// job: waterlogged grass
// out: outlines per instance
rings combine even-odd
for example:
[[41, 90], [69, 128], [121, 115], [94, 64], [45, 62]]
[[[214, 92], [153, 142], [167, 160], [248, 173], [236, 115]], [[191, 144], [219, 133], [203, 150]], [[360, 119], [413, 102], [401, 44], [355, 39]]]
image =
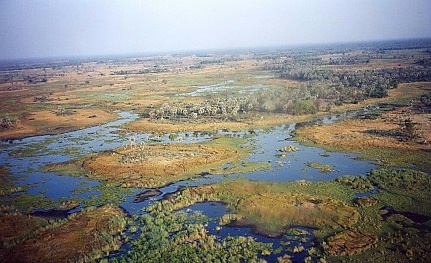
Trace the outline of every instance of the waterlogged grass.
[[82, 204], [83, 202], [84, 207], [97, 206], [105, 204], [113, 204], [118, 205], [126, 200], [127, 197], [130, 196], [133, 191], [133, 189], [120, 187], [119, 184], [102, 182], [101, 184], [93, 187], [83, 188], [78, 188], [73, 191], [80, 194], [93, 191], [96, 191], [100, 193], [99, 195], [92, 195], [87, 198], [81, 198]]
[[368, 178], [369, 177], [361, 176], [342, 176], [337, 178], [336, 177], [335, 181], [352, 189], [358, 192], [363, 192], [370, 191], [374, 190], [373, 184], [372, 184]]
[[6, 167], [0, 166], [0, 182], [1, 180], [0, 189], [0, 197], [7, 196], [11, 194], [27, 190], [28, 186], [15, 186], [14, 183], [15, 183], [17, 179], [9, 173], [9, 171]]
[[[382, 111], [378, 112], [374, 119], [364, 118], [359, 119], [355, 118], [338, 121], [334, 123], [326, 125], [317, 125], [302, 127], [295, 131], [296, 137], [303, 144], [317, 146], [332, 151], [356, 152], [361, 154], [361, 158], [372, 160], [377, 164], [389, 167], [396, 167], [411, 168], [427, 172], [431, 171], [431, 154], [429, 141], [430, 135], [430, 131], [429, 127], [430, 123], [429, 113], [420, 102], [420, 96], [413, 98], [409, 97], [409, 102], [404, 105], [397, 105], [392, 103]], [[397, 89], [397, 96], [389, 98], [389, 101], [396, 101], [399, 96], [407, 96], [411, 91], [417, 90], [422, 94], [427, 92], [425, 87], [414, 87], [418, 84], [404, 85], [402, 89]], [[402, 125], [405, 120], [410, 120], [414, 123], [413, 136], [406, 134], [406, 128]], [[414, 92], [415, 96], [419, 95]], [[425, 85], [428, 87], [429, 83]]]
[[430, 171], [431, 169], [431, 152], [423, 151], [414, 151], [395, 149], [389, 149], [375, 148], [369, 147], [371, 148], [364, 149], [364, 154], [363, 152], [362, 158], [373, 160], [378, 164], [389, 167], [395, 167], [412, 168], [417, 169], [423, 171]]
[[[258, 261], [268, 255], [282, 251], [291, 254], [307, 251], [310, 257], [324, 259], [328, 262], [342, 262], [348, 260], [359, 261], [372, 261], [423, 262], [430, 256], [429, 247], [431, 240], [429, 222], [415, 222], [415, 216], [431, 216], [431, 181], [428, 174], [410, 170], [398, 170], [384, 168], [371, 171], [368, 176], [344, 176], [329, 182], [312, 182], [302, 181], [282, 183], [254, 182], [240, 177], [215, 184], [185, 189], [168, 200], [161, 200], [148, 207], [143, 215], [137, 217], [128, 230], [139, 236], [130, 243], [132, 249], [109, 261], [122, 262], [141, 260], [148, 262], [163, 262], [180, 261], [185, 258], [195, 261]], [[177, 212], [182, 208], [204, 201], [221, 201], [228, 207], [230, 213], [220, 218], [219, 229], [228, 224], [253, 227], [254, 231], [271, 236], [289, 236], [290, 240], [308, 242], [307, 233], [292, 231], [290, 227], [299, 225], [314, 227], [313, 235], [316, 239], [315, 246], [304, 248], [301, 243], [293, 245], [286, 241], [276, 251], [271, 249], [271, 244], [262, 244], [248, 237], [239, 237], [217, 238], [208, 233], [205, 227], [209, 219], [199, 213]], [[87, 205], [98, 205], [111, 202], [121, 202], [130, 193], [116, 184], [103, 184], [92, 188], [80, 188], [80, 192], [96, 190], [101, 192], [100, 197], [90, 198]], [[42, 199], [29, 202], [33, 198], [23, 196], [21, 203], [31, 207], [36, 203], [44, 204]], [[377, 186], [377, 191], [370, 197], [355, 198], [355, 193], [373, 190]], [[396, 211], [388, 216], [382, 209], [390, 205]], [[8, 244], [14, 246], [23, 239], [12, 239]], [[95, 255], [99, 257], [104, 254], [99, 251]], [[112, 239], [117, 245], [120, 239]]]
[[[255, 231], [272, 236], [278, 236], [287, 228], [291, 226], [299, 225], [315, 227], [326, 226], [336, 229], [354, 224], [358, 219], [359, 215], [354, 207], [342, 200], [322, 194], [324, 191], [329, 193], [328, 189], [329, 183], [324, 187], [315, 187], [315, 184], [306, 182], [286, 183], [272, 183], [254, 182], [238, 178], [232, 181], [227, 181], [214, 185], [200, 188], [196, 191], [212, 191], [216, 199], [225, 203], [230, 211], [241, 216], [240, 224], [255, 226]], [[347, 189], [339, 193], [346, 201], [352, 193]]]
[[211, 169], [211, 173], [214, 174], [224, 174], [243, 173], [247, 173], [255, 171], [260, 170], [270, 169], [272, 165], [266, 162], [236, 162], [230, 166], [226, 168], [221, 168]]
[[306, 146], [319, 147], [328, 151], [333, 152], [359, 153], [361, 159], [367, 160], [371, 160], [375, 163], [387, 167], [399, 167], [411, 169], [416, 169], [427, 172], [431, 170], [431, 151], [418, 151], [412, 150], [388, 148], [374, 147], [369, 147], [363, 146], [354, 148], [354, 147], [335, 145], [323, 144], [314, 142], [303, 137], [305, 135], [301, 134], [296, 137], [300, 143]]
[[42, 141], [29, 144], [24, 147], [19, 148], [10, 152], [11, 155], [15, 157], [31, 157], [40, 156], [51, 155], [56, 153], [56, 150], [51, 149], [50, 151], [46, 146], [58, 140], [54, 137]]
[[382, 190], [380, 194], [375, 197], [386, 205], [391, 206], [396, 210], [401, 211], [408, 211], [429, 216], [431, 216], [431, 175], [412, 170], [397, 170], [382, 168], [370, 172], [369, 179]]
[[255, 231], [270, 236], [280, 236], [288, 227], [299, 225], [315, 227], [329, 227], [334, 230], [346, 227], [354, 224], [358, 221], [359, 213], [349, 202], [353, 199], [354, 191], [348, 188], [342, 187], [338, 184], [333, 182], [312, 183], [303, 181], [290, 183], [277, 183], [255, 182], [240, 178], [233, 180], [227, 180], [217, 184], [210, 185], [187, 189], [180, 193], [173, 199], [169, 201], [163, 201], [159, 206], [164, 207], [172, 207], [176, 209], [207, 200], [224, 202], [232, 214], [229, 218], [236, 220], [238, 225], [253, 225]]
[[49, 198], [43, 195], [36, 195], [25, 193], [20, 194], [9, 197], [6, 202], [11, 206], [23, 212], [30, 213], [36, 210], [47, 210], [54, 209], [59, 206], [59, 202], [55, 200]]
[[[420, 172], [409, 170], [378, 169], [373, 171], [367, 176], [345, 176], [329, 182], [311, 182], [303, 181], [284, 183], [255, 182], [241, 178], [223, 181], [215, 184], [186, 189], [176, 194], [173, 198], [155, 203], [149, 210], [158, 212], [176, 210], [199, 202], [212, 201], [224, 202], [230, 213], [221, 217], [218, 229], [228, 224], [252, 226], [254, 231], [271, 236], [277, 236], [289, 233], [289, 227], [298, 225], [314, 227], [313, 235], [317, 238], [315, 247], [308, 248], [309, 255], [315, 258], [322, 258], [330, 262], [342, 262], [349, 259], [356, 261], [393, 261], [397, 259], [401, 262], [422, 262], [431, 255], [427, 247], [431, 242], [431, 233], [429, 229], [429, 222], [423, 221], [424, 216], [430, 216], [431, 185], [429, 175]], [[378, 189], [372, 196], [356, 198], [354, 193], [372, 191], [374, 187]], [[382, 217], [382, 208], [392, 206], [395, 212]], [[289, 247], [289, 252], [301, 250], [301, 247]], [[417, 215], [422, 221], [414, 221]]]
[[[81, 150], [76, 147], [70, 147], [62, 146], [59, 143], [55, 149], [50, 148], [46, 147], [51, 144], [59, 141], [59, 137], [54, 136], [43, 141], [29, 144], [23, 147], [18, 148], [10, 152], [10, 156], [11, 155], [18, 158], [45, 156], [54, 155], [60, 155], [62, 154], [72, 156], [78, 156], [81, 154]], [[88, 141], [93, 141], [95, 138], [90, 138], [92, 139]]]
[[131, 242], [130, 241], [131, 249], [124, 254], [116, 258], [100, 261], [103, 262], [133, 262], [137, 261], [144, 262], [247, 262], [258, 262], [260, 256], [269, 255], [271, 252], [271, 244], [267, 244], [256, 242], [252, 237], [229, 237], [220, 239], [208, 233], [204, 225], [208, 222], [208, 218], [197, 212], [191, 214], [184, 212], [174, 212], [170, 209], [161, 210], [159, 206], [149, 207], [146, 213], [138, 218], [137, 224], [142, 225], [140, 236]]
[[327, 173], [334, 172], [335, 170], [331, 165], [315, 162], [307, 162], [306, 164], [307, 166], [312, 168], [317, 169], [321, 172], [319, 173]]
[[60, 175], [68, 175], [78, 177], [82, 177], [87, 175], [87, 171], [82, 167], [82, 164], [83, 158], [79, 158], [74, 160], [61, 163], [53, 163], [41, 168], [43, 170], [41, 171], [50, 172], [54, 172]]
[[[348, 178], [338, 179], [339, 182], [350, 187], [362, 189], [368, 184], [367, 180], [378, 187], [378, 192], [370, 197], [362, 198], [362, 204], [358, 208], [362, 218], [353, 228], [343, 233], [322, 236], [324, 251], [333, 262], [341, 262], [348, 259], [357, 262], [365, 261], [374, 262], [427, 262], [430, 256], [431, 234], [430, 228], [431, 208], [431, 180], [428, 174], [412, 170], [380, 168], [370, 172], [367, 178], [356, 179]], [[385, 210], [389, 207], [394, 210]]]
[[280, 152], [294, 152], [299, 151], [299, 148], [296, 147], [292, 145], [287, 145], [289, 146], [285, 146], [277, 150]]

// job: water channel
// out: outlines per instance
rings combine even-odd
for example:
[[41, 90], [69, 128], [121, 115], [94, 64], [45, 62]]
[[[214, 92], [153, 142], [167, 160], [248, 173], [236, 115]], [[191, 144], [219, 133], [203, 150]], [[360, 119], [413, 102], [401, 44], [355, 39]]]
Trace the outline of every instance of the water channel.
[[[163, 135], [152, 141], [153, 134], [139, 134], [125, 133], [121, 130], [121, 126], [138, 118], [137, 114], [129, 112], [118, 112], [119, 120], [94, 127], [57, 135], [49, 135], [30, 137], [21, 140], [3, 141], [0, 145], [0, 165], [9, 168], [15, 180], [16, 186], [24, 186], [28, 187], [27, 193], [34, 195], [42, 194], [48, 198], [56, 199], [81, 198], [85, 199], [97, 197], [102, 193], [96, 188], [101, 182], [84, 177], [77, 177], [46, 172], [40, 169], [48, 164], [67, 161], [90, 153], [110, 150], [127, 144], [132, 135], [138, 141], [145, 141], [149, 143], [173, 143], [168, 134]], [[258, 130], [237, 132], [223, 131], [215, 132], [226, 136], [249, 137], [247, 144], [254, 146], [251, 156], [244, 161], [253, 162], [268, 162], [272, 168], [239, 175], [235, 174], [225, 176], [206, 174], [193, 179], [177, 182], [164, 187], [160, 188], [160, 195], [153, 197], [141, 202], [134, 202], [136, 195], [147, 189], [131, 189], [126, 198], [120, 205], [131, 215], [141, 213], [141, 209], [171, 193], [176, 192], [180, 187], [196, 186], [213, 183], [238, 176], [242, 176], [251, 180], [281, 182], [300, 180], [316, 181], [325, 180], [331, 180], [342, 175], [364, 175], [377, 166], [368, 161], [358, 159], [356, 154], [329, 152], [317, 147], [304, 146], [293, 140], [291, 135], [295, 128], [295, 124], [279, 126], [268, 130]], [[216, 231], [217, 219], [227, 213], [226, 208], [220, 203], [209, 202], [197, 204], [188, 207], [189, 211], [200, 211], [212, 219], [208, 225], [208, 231], [218, 237], [235, 236], [251, 236], [258, 241], [273, 243], [275, 248], [280, 246], [280, 242], [290, 238], [286, 235], [281, 238], [270, 238], [254, 234], [251, 228], [223, 227], [221, 231]], [[211, 139], [215, 134], [207, 133], [191, 132], [178, 134], [183, 138], [182, 143], [197, 143]], [[329, 165], [334, 169], [330, 172], [324, 173], [317, 169], [309, 167], [308, 162], [315, 162]], [[278, 149], [288, 145], [296, 147], [297, 151], [285, 153], [284, 157], [280, 158]], [[339, 118], [335, 116], [320, 121], [324, 123], [329, 123]], [[304, 253], [296, 253], [295, 259], [306, 258], [306, 249]], [[305, 247], [313, 241], [310, 233], [306, 238]], [[82, 205], [69, 212], [75, 212], [82, 209]], [[291, 237], [290, 242], [295, 245], [295, 238]], [[89, 191], [76, 191], [84, 187]], [[277, 255], [273, 255], [275, 261]]]

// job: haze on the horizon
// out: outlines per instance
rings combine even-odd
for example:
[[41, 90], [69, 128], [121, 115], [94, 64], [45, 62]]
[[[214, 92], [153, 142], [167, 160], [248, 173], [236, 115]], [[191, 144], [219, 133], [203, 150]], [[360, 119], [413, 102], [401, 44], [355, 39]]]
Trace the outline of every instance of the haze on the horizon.
[[162, 52], [250, 47], [286, 46], [293, 45], [348, 42], [418, 38], [431, 38], [431, 1], [427, 0], [263, 0], [256, 1], [244, 0], [110, 0], [0, 0], [0, 59], [32, 58], [39, 57], [126, 54], [153, 52]]

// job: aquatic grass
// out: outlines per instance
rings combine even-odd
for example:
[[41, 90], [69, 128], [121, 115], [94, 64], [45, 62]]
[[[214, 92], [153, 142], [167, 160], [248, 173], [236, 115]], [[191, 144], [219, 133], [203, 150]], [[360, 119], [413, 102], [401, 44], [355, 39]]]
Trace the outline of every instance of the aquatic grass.
[[361, 192], [370, 191], [374, 190], [374, 188], [370, 181], [367, 177], [363, 176], [341, 176], [337, 178], [336, 177], [335, 181], [340, 184], [345, 185], [356, 191]]
[[285, 146], [277, 150], [277, 151], [282, 152], [294, 152], [299, 151], [299, 148], [296, 147], [292, 145], [289, 145]]
[[103, 182], [96, 186], [88, 188], [79, 188], [74, 190], [75, 193], [83, 193], [87, 192], [96, 191], [100, 193], [97, 195], [93, 195], [88, 198], [86, 198], [83, 202], [84, 207], [96, 206], [106, 204], [113, 204], [118, 205], [126, 200], [126, 198], [130, 196], [131, 192], [132, 194], [134, 189], [121, 187], [118, 183], [113, 183]]
[[260, 170], [266, 170], [271, 168], [271, 164], [270, 164], [266, 162], [244, 162], [244, 161], [239, 163], [235, 163], [231, 166], [226, 168], [219, 168], [211, 169], [211, 173], [214, 174], [223, 174], [225, 175], [232, 174], [247, 173]]
[[1, 182], [0, 187], [0, 197], [7, 196], [16, 193], [20, 192], [27, 191], [29, 187], [27, 186], [15, 186], [18, 180], [15, 176], [11, 175], [8, 169], [7, 168], [0, 165], [0, 178]]
[[378, 169], [371, 170], [368, 176], [369, 180], [375, 184], [381, 189], [395, 194], [403, 195], [407, 195], [417, 199], [426, 200], [424, 201], [431, 200], [431, 176], [428, 174], [419, 171], [407, 169], [395, 169], [382, 168]]
[[399, 211], [407, 211], [419, 214], [431, 216], [431, 178], [428, 174], [413, 170], [403, 169], [395, 169], [379, 168], [371, 171], [368, 176], [371, 182], [377, 185], [380, 191], [379, 194], [374, 197], [381, 203], [387, 206], [390, 206]]
[[[271, 253], [271, 244], [260, 243], [249, 237], [234, 237], [218, 238], [209, 234], [204, 225], [208, 222], [208, 218], [204, 216], [199, 212], [189, 213], [181, 211], [177, 212], [170, 210], [150, 210], [152, 211], [139, 217], [142, 226], [139, 237], [130, 242], [131, 248], [128, 252], [117, 257], [110, 258], [109, 262], [124, 262], [133, 261], [138, 259], [147, 262], [175, 262], [187, 259], [194, 262], [229, 262], [258, 261], [258, 255], [267, 255]], [[106, 258], [100, 262], [108, 262]]]
[[39, 142], [35, 142], [28, 144], [27, 143], [24, 147], [20, 147], [14, 150], [10, 151], [10, 155], [16, 157], [33, 157], [51, 155], [56, 153], [56, 150], [50, 149], [47, 148], [48, 145], [56, 141], [57, 139], [54, 135], [53, 137], [45, 139], [45, 140]]
[[335, 171], [333, 167], [330, 165], [317, 162], [306, 162], [306, 164], [307, 166], [312, 168], [317, 169], [321, 172], [319, 173], [328, 173], [333, 172]]
[[32, 212], [35, 210], [48, 210], [53, 209], [59, 206], [58, 201], [54, 200], [43, 195], [36, 195], [25, 193], [19, 193], [19, 194], [12, 196], [5, 201], [12, 206], [21, 211], [28, 213]]
[[358, 213], [348, 203], [353, 199], [353, 191], [348, 189], [342, 189], [339, 184], [332, 183], [334, 189], [341, 188], [340, 194], [346, 202], [334, 198], [327, 183], [296, 182], [292, 183], [279, 183], [255, 182], [240, 178], [232, 180], [226, 180], [216, 184], [188, 189], [178, 194], [173, 200], [160, 203], [160, 207], [167, 205], [177, 208], [184, 207], [203, 200], [218, 201], [225, 203], [231, 213], [236, 214], [227, 218], [222, 217], [222, 221], [242, 218], [238, 221], [255, 226], [256, 231], [272, 236], [281, 234], [288, 227], [294, 225], [303, 225], [319, 227], [325, 225], [335, 229], [353, 224], [358, 220]]
[[71, 161], [67, 161], [62, 163], [57, 163], [49, 164], [41, 168], [42, 171], [47, 172], [54, 172], [60, 175], [68, 175], [78, 177], [83, 177], [88, 175], [88, 171], [85, 170], [82, 166], [83, 157], [80, 157], [76, 159]]

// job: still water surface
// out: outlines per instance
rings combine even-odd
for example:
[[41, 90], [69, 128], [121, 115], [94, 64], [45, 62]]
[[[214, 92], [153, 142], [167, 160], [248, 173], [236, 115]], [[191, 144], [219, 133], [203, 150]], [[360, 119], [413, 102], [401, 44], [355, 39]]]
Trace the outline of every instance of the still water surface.
[[[28, 193], [37, 195], [43, 193], [44, 196], [55, 199], [64, 198], [90, 198], [102, 194], [94, 187], [101, 184], [96, 180], [43, 172], [41, 168], [48, 164], [67, 161], [86, 154], [109, 150], [126, 145], [130, 142], [130, 138], [134, 137], [137, 142], [154, 143], [166, 143], [177, 142], [169, 138], [169, 134], [157, 135], [157, 140], [152, 140], [155, 134], [142, 134], [132, 133], [126, 134], [120, 129], [122, 125], [137, 119], [139, 115], [128, 112], [119, 112], [119, 119], [109, 123], [94, 127], [58, 135], [48, 135], [31, 137], [20, 140], [4, 141], [0, 143], [0, 164], [10, 169], [14, 177], [18, 178], [16, 185], [21, 186], [29, 186]], [[342, 175], [364, 175], [377, 166], [368, 161], [358, 159], [357, 155], [334, 152], [327, 152], [321, 148], [305, 146], [293, 140], [291, 135], [295, 128], [295, 124], [279, 126], [269, 130], [260, 130], [236, 132], [222, 131], [217, 131], [218, 134], [241, 137], [245, 136], [250, 137], [248, 145], [254, 146], [251, 156], [244, 161], [253, 162], [268, 162], [272, 168], [239, 175], [251, 180], [281, 182], [300, 180], [318, 181], [323, 180], [331, 180]], [[287, 235], [279, 238], [270, 238], [254, 234], [250, 228], [224, 227], [219, 231], [215, 230], [218, 218], [227, 213], [226, 208], [220, 203], [209, 202], [197, 204], [187, 208], [193, 211], [201, 211], [212, 219], [208, 226], [208, 231], [219, 237], [234, 236], [250, 236], [259, 241], [273, 243], [275, 248], [280, 246], [280, 242], [289, 238]], [[141, 209], [162, 198], [167, 194], [176, 192], [180, 187], [196, 186], [218, 182], [238, 175], [220, 176], [208, 174], [189, 180], [176, 182], [167, 186], [160, 188], [160, 195], [138, 203], [133, 202], [136, 195], [142, 192], [146, 189], [132, 189], [131, 194], [120, 205], [131, 214], [141, 213]], [[197, 143], [211, 139], [215, 135], [210, 133], [191, 132], [178, 134], [182, 139], [181, 143]], [[308, 161], [330, 165], [334, 170], [328, 173], [324, 173], [307, 165]], [[296, 147], [299, 151], [284, 153], [286, 157], [280, 158], [278, 149], [290, 145]], [[340, 117], [335, 116], [321, 120], [323, 124], [337, 120]], [[306, 252], [295, 254], [296, 261], [306, 257]], [[303, 245], [308, 247], [312, 239], [311, 233]], [[75, 191], [83, 187], [91, 189], [87, 191]], [[294, 246], [295, 241], [290, 240]], [[72, 211], [78, 211], [81, 207]]]

